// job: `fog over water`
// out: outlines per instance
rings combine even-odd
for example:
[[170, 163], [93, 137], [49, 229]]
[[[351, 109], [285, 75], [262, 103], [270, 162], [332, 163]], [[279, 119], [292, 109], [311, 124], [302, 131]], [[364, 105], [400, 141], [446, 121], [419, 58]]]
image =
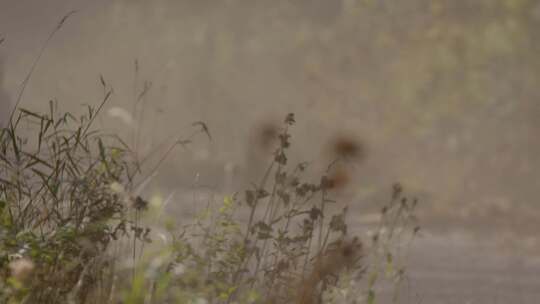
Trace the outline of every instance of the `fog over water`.
[[52, 98], [66, 111], [84, 111], [83, 104], [98, 104], [103, 94], [99, 79], [100, 74], [115, 91], [100, 122], [102, 127], [132, 139], [131, 127], [111, 110], [131, 112], [135, 93], [147, 84], [149, 91], [141, 100], [145, 115], [133, 119], [142, 129], [138, 147], [142, 154], [164, 141], [192, 134], [194, 121], [204, 121], [209, 125], [212, 141], [198, 135], [188, 150], [178, 149], [163, 166], [151, 188], [166, 192], [187, 190], [196, 182], [213, 186], [221, 193], [238, 190], [262, 172], [260, 156], [253, 148], [252, 136], [261, 124], [279, 122], [288, 112], [296, 113], [297, 123], [293, 130], [291, 161], [312, 161], [316, 172], [328, 163], [324, 149], [333, 136], [347, 134], [360, 139], [366, 148], [366, 159], [354, 166], [354, 183], [343, 192], [343, 200], [351, 206], [350, 224], [363, 230], [362, 216], [375, 210], [389, 196], [392, 183], [400, 181], [408, 193], [420, 197], [419, 218], [424, 234], [414, 243], [410, 258], [411, 296], [403, 303], [418, 303], [418, 293], [425, 303], [538, 303], [540, 286], [539, 206], [540, 172], [540, 2], [524, 0], [458, 1], [277, 0], [165, 1], [0, 0], [0, 58], [0, 120], [4, 121], [13, 104], [21, 84], [49, 33], [67, 12], [77, 10], [48, 44], [24, 95], [20, 106], [38, 111], [45, 110]]

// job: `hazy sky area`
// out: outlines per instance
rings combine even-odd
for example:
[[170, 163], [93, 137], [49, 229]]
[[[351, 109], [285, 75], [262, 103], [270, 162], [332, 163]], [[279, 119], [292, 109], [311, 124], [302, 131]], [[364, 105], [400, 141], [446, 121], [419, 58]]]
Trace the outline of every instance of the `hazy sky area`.
[[[409, 194], [422, 198], [418, 216], [425, 235], [415, 243], [411, 258], [411, 292], [423, 294], [423, 303], [538, 303], [540, 286], [540, 199], [540, 2], [532, 0], [425, 1], [349, 0], [270, 0], [169, 0], [91, 0], [0, 0], [0, 61], [0, 119], [4, 119], [14, 102], [21, 84], [49, 34], [68, 11], [77, 10], [51, 40], [33, 74], [19, 106], [39, 111], [47, 109], [49, 100], [56, 99], [62, 110], [84, 111], [83, 104], [97, 105], [103, 97], [100, 75], [115, 91], [100, 122], [102, 126], [133, 141], [129, 125], [110, 115], [113, 108], [131, 111], [133, 102], [148, 82], [148, 92], [139, 103], [145, 115], [133, 118], [142, 130], [138, 146], [142, 154], [164, 140], [190, 135], [193, 121], [205, 121], [211, 130], [212, 142], [199, 135], [189, 150], [178, 149], [159, 173], [156, 186], [163, 190], [188, 189], [199, 172], [199, 181], [227, 191], [244, 185], [258, 173], [260, 161], [249, 140], [259, 125], [279, 121], [289, 112], [295, 112], [298, 121], [293, 130], [293, 161], [314, 161], [316, 171], [326, 165], [325, 148], [332, 136], [347, 134], [359, 139], [366, 147], [366, 160], [354, 165], [354, 183], [342, 195], [355, 213], [373, 207], [390, 195], [391, 184], [399, 180]], [[228, 173], [234, 175], [235, 185], [226, 185]], [[416, 294], [403, 303], [419, 303]], [[359, 218], [354, 212], [349, 218], [354, 224]]]

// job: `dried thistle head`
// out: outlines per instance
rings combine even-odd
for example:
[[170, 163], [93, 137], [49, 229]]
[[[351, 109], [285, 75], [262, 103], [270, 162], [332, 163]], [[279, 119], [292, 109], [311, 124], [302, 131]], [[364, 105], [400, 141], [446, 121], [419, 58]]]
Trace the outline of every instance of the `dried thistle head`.
[[328, 190], [338, 190], [343, 188], [350, 183], [351, 178], [349, 173], [343, 168], [338, 168], [326, 176], [323, 176], [321, 180], [321, 188]]
[[254, 142], [257, 148], [263, 151], [267, 151], [272, 150], [275, 146], [277, 142], [280, 131], [279, 127], [275, 124], [270, 122], [264, 122], [255, 127]]
[[335, 159], [336, 158], [347, 159], [362, 160], [366, 155], [365, 146], [359, 141], [350, 136], [340, 135], [333, 139], [331, 146], [331, 151]]
[[293, 125], [296, 121], [295, 122], [295, 117], [294, 113], [288, 113], [284, 121], [287, 125]]
[[329, 246], [324, 253], [320, 255], [316, 262], [315, 269], [320, 277], [323, 278], [332, 275], [336, 275], [343, 270], [355, 267], [362, 255], [362, 251], [363, 247], [361, 241], [356, 237], [348, 240], [339, 240]]
[[325, 251], [319, 254], [315, 260], [311, 273], [301, 283], [296, 303], [301, 304], [306, 304], [319, 303], [316, 301], [319, 290], [320, 283], [338, 275], [344, 270], [358, 268], [360, 260], [363, 254], [363, 248], [362, 244], [358, 238], [356, 237], [349, 240], [339, 240], [329, 245]]
[[141, 211], [149, 209], [148, 208], [149, 202], [144, 199], [140, 196], [138, 196], [133, 199], [132, 203], [133, 209], [134, 207], [137, 211]]

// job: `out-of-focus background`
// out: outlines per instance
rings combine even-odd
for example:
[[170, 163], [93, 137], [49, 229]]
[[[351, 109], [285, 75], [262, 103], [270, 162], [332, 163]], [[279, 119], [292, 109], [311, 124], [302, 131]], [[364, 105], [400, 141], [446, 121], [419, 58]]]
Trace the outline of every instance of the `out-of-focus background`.
[[[368, 214], [389, 196], [391, 183], [400, 181], [409, 193], [422, 199], [418, 214], [422, 229], [421, 237], [414, 242], [410, 257], [409, 284], [402, 303], [537, 303], [540, 296], [539, 196], [540, 177], [540, 2], [532, 0], [425, 1], [347, 0], [277, 1], [245, 0], [156, 0], [152, 1], [0, 0], [0, 67], [0, 119], [4, 122], [15, 102], [19, 88], [49, 34], [68, 11], [77, 10], [50, 41], [29, 82], [20, 106], [38, 111], [47, 109], [49, 100], [56, 100], [63, 111], [84, 111], [83, 104], [97, 105], [103, 96], [99, 75], [115, 90], [99, 123], [111, 132], [133, 139], [133, 128], [140, 129], [139, 140], [132, 140], [143, 155], [163, 142], [190, 136], [193, 121], [206, 121], [213, 140], [198, 135], [188, 149], [177, 149], [170, 155], [151, 186], [154, 191], [188, 191], [194, 184], [209, 185], [218, 193], [237, 191], [261, 173], [259, 154], [254, 150], [253, 135], [260, 126], [280, 121], [288, 112], [295, 112], [298, 122], [293, 131], [293, 161], [311, 161], [323, 168], [326, 163], [325, 148], [331, 138], [345, 134], [359, 139], [366, 148], [366, 160], [354, 165], [354, 181], [341, 196], [351, 207], [349, 221], [359, 229], [370, 218]], [[133, 104], [145, 87], [149, 90], [137, 101], [141, 115], [132, 115]]]

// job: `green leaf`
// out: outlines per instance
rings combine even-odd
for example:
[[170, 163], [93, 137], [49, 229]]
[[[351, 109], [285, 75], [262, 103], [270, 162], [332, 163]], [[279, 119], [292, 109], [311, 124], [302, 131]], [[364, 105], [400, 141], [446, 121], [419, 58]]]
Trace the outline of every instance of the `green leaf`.
[[386, 258], [386, 274], [387, 276], [391, 276], [392, 275], [394, 271], [393, 262], [393, 257], [391, 253], [387, 253]]
[[373, 290], [369, 290], [367, 302], [369, 304], [374, 304], [375, 302], [375, 292]]
[[233, 206], [234, 202], [231, 197], [227, 196], [224, 199], [222, 207], [219, 208], [219, 212], [220, 214], [224, 214], [231, 210]]
[[375, 284], [378, 278], [378, 276], [377, 272], [373, 272], [370, 276], [368, 282], [370, 288], [372, 288]]

